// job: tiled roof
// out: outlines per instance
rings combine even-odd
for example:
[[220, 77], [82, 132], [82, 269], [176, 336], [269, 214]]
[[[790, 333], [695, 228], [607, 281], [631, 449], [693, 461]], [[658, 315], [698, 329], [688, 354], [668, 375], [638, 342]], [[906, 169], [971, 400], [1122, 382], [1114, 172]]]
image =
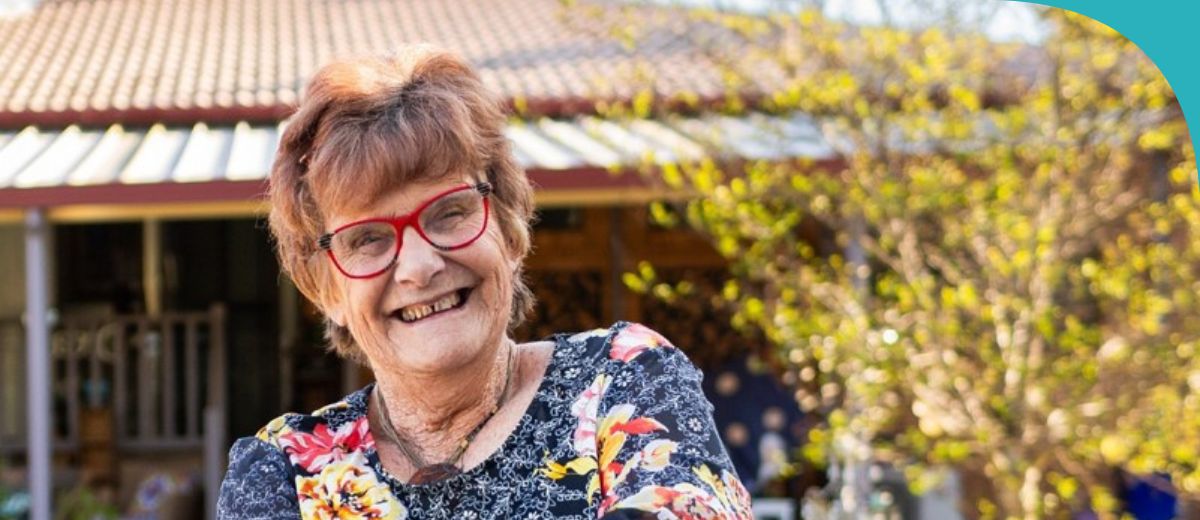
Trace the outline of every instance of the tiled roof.
[[[0, 207], [61, 204], [78, 197], [63, 198], [65, 191], [101, 188], [112, 194], [112, 189], [250, 181], [257, 186], [266, 179], [281, 131], [281, 124], [196, 125], [181, 127], [124, 128], [118, 125], [95, 131], [72, 126], [64, 130], [40, 130], [32, 126], [18, 131], [0, 131]], [[746, 159], [779, 159], [791, 157], [830, 159], [835, 155], [811, 118], [801, 115], [774, 117], [752, 114], [742, 117], [711, 115], [690, 118], [678, 117], [650, 120], [611, 120], [588, 116], [565, 119], [543, 118], [510, 124], [506, 131], [516, 157], [542, 191], [610, 188], [630, 185], [632, 175], [616, 176], [606, 171], [633, 167], [645, 160], [680, 161], [699, 159], [708, 151], [716, 150], [718, 155]], [[253, 197], [243, 190], [215, 190], [210, 195], [179, 192], [190, 201], [197, 197], [219, 200], [245, 199]]]
[[459, 52], [478, 67], [486, 82], [509, 99], [522, 99], [535, 111], [560, 114], [589, 110], [594, 98], [629, 96], [630, 86], [618, 79], [629, 72], [636, 56], [647, 59], [660, 74], [656, 88], [665, 95], [690, 90], [705, 98], [721, 95], [720, 78], [683, 35], [663, 27], [633, 52], [605, 34], [579, 10], [567, 14], [558, 0], [46, 0], [30, 12], [0, 17], [0, 126], [11, 129], [33, 124], [48, 126], [212, 122], [277, 121], [288, 113], [308, 76], [331, 58], [351, 53], [384, 52], [406, 42], [429, 41]]

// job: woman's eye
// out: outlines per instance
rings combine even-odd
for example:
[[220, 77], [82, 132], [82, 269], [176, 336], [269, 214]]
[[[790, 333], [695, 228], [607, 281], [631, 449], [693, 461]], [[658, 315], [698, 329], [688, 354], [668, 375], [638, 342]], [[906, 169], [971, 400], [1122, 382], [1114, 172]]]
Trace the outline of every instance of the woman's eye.
[[357, 247], [368, 245], [380, 239], [379, 237], [371, 235], [363, 236], [358, 238], [354, 245]]
[[378, 233], [364, 233], [353, 237], [350, 243], [351, 248], [356, 249], [366, 248], [384, 241], [388, 239], [385, 235]]
[[468, 213], [464, 208], [458, 207], [446, 208], [437, 212], [432, 220], [435, 225], [442, 225], [451, 224], [466, 217]]

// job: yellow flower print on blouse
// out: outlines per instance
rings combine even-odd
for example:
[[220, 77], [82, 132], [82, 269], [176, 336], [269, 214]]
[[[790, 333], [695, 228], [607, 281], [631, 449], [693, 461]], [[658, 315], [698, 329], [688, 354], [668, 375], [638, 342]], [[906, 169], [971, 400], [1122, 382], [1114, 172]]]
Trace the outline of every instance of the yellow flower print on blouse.
[[668, 513], [682, 519], [720, 519], [751, 520], [750, 495], [732, 473], [722, 469], [720, 479], [704, 464], [693, 469], [694, 474], [709, 488], [705, 489], [690, 483], [680, 483], [670, 487], [653, 485], [641, 488], [635, 493], [613, 505], [610, 510], [632, 509], [653, 513]]
[[325, 466], [318, 475], [311, 477], [296, 477], [302, 519], [307, 520], [404, 520], [408, 516], [407, 508], [392, 495], [388, 486], [379, 481], [360, 451], [344, 459]]
[[338, 411], [343, 411], [350, 408], [350, 404], [344, 401], [339, 401], [320, 408], [314, 411], [311, 415], [318, 417], [322, 417], [331, 412]]
[[273, 445], [278, 446], [278, 437], [291, 432], [293, 430], [286, 424], [290, 415], [286, 414], [274, 419], [256, 433], [256, 438]]
[[[592, 502], [597, 493], [608, 495], [610, 490], [622, 483], [633, 469], [640, 468], [649, 471], [660, 471], [670, 464], [670, 456], [678, 447], [677, 443], [669, 440], [654, 440], [623, 462], [616, 460], [629, 437], [668, 430], [665, 426], [651, 417], [635, 417], [635, 407], [631, 404], [621, 404], [614, 407], [600, 420], [597, 416], [599, 403], [608, 387], [610, 377], [600, 373], [591, 386], [580, 395], [571, 409], [578, 420], [574, 437], [574, 447], [578, 457], [565, 463], [547, 460], [540, 473], [553, 480], [559, 480], [570, 474], [591, 475], [587, 489], [588, 502]], [[601, 504], [601, 511], [605, 510], [605, 505], [615, 500], [614, 496]]]

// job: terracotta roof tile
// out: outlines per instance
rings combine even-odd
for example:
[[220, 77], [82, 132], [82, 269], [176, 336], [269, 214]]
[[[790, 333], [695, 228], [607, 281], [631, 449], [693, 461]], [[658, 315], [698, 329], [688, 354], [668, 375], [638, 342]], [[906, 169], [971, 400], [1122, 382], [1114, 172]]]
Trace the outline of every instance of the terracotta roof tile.
[[[384, 52], [406, 42], [429, 41], [456, 50], [478, 66], [485, 81], [509, 99], [520, 98], [548, 113], [564, 113], [586, 105], [583, 99], [630, 94], [630, 84], [612, 80], [632, 68], [633, 55], [617, 42], [587, 29], [589, 22], [579, 17], [568, 20], [558, 0], [46, 0], [26, 14], [0, 18], [0, 126], [133, 123], [258, 120], [280, 119], [297, 99], [306, 78], [322, 63], [350, 53]], [[655, 88], [666, 94], [692, 89], [708, 94], [721, 91], [718, 76], [689, 44], [667, 29], [651, 44], [635, 51], [666, 72]]]

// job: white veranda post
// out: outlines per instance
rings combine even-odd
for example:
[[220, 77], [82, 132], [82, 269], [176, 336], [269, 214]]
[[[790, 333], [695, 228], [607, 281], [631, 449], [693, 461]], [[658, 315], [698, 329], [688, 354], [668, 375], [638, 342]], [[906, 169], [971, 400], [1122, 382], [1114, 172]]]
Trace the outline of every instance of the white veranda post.
[[49, 340], [50, 319], [47, 262], [49, 227], [43, 208], [33, 208], [26, 211], [25, 226], [25, 255], [26, 309], [25, 318], [27, 363], [26, 384], [27, 406], [28, 458], [31, 520], [48, 520], [52, 519], [51, 506], [52, 482], [51, 476], [52, 420], [50, 370], [51, 355]]

